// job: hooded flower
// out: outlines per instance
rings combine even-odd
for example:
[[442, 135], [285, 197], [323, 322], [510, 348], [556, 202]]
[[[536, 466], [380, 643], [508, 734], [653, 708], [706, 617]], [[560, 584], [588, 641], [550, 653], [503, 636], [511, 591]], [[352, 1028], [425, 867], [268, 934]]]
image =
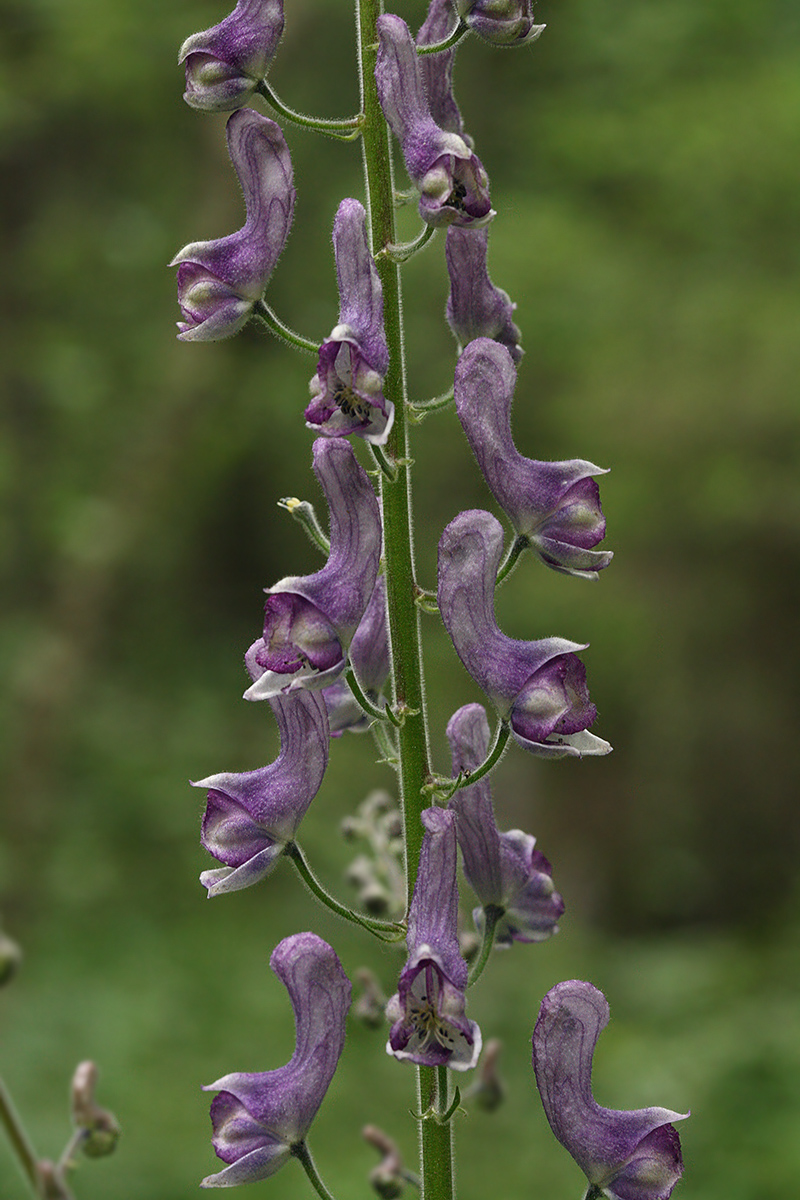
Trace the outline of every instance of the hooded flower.
[[479, 337], [491, 338], [506, 347], [515, 363], [522, 358], [521, 333], [512, 318], [516, 307], [506, 292], [494, 286], [489, 277], [487, 267], [488, 229], [468, 230], [451, 227], [447, 230], [445, 253], [451, 288], [446, 307], [446, 319], [454, 335], [462, 347]]
[[243, 327], [263, 293], [285, 244], [292, 221], [295, 193], [288, 148], [278, 124], [250, 109], [239, 109], [229, 118], [226, 129], [229, 153], [244, 193], [246, 208], [246, 222], [238, 232], [213, 241], [191, 243], [182, 249], [169, 264], [177, 267], [178, 298], [184, 320], [178, 323], [179, 339], [187, 341], [218, 340], [232, 335]]
[[185, 101], [192, 107], [206, 111], [228, 111], [241, 107], [265, 76], [276, 52], [284, 27], [283, 0], [239, 0], [233, 12], [216, 26], [190, 36], [183, 44], [179, 52], [179, 63], [185, 63], [186, 77]]
[[342, 439], [318, 438], [313, 444], [313, 465], [328, 502], [330, 514], [330, 549], [327, 563], [320, 571], [305, 577], [285, 577], [267, 591], [263, 636], [248, 649], [244, 660], [254, 682], [244, 695], [247, 700], [262, 700], [298, 687], [323, 688], [334, 681], [346, 667], [348, 648], [367, 607], [375, 585], [380, 557], [382, 534], [378, 502], [369, 479], [357, 461], [349, 443]]
[[203, 1089], [219, 1093], [211, 1104], [212, 1142], [217, 1156], [228, 1164], [223, 1170], [202, 1180], [202, 1187], [227, 1187], [263, 1179], [275, 1173], [302, 1144], [335, 1072], [345, 1041], [345, 1022], [351, 999], [351, 986], [333, 949], [314, 933], [306, 932], [287, 937], [274, 950], [269, 965], [288, 990], [296, 1022], [296, 1049], [288, 1064], [275, 1070], [258, 1073], [231, 1073]]
[[[432, 119], [443, 130], [460, 135], [470, 147], [472, 142], [465, 135], [462, 117], [453, 93], [452, 74], [456, 50], [450, 49], [433, 54], [419, 55], [418, 63], [424, 90]], [[435, 44], [445, 40], [453, 31], [458, 19], [451, 0], [430, 0], [429, 10], [417, 36], [416, 45], [420, 47]]]
[[683, 1172], [679, 1137], [671, 1122], [689, 1116], [657, 1107], [628, 1111], [601, 1108], [594, 1100], [591, 1087], [592, 1060], [597, 1041], [609, 1018], [609, 1006], [603, 994], [590, 983], [573, 980], [558, 984], [544, 997], [533, 1036], [533, 1066], [545, 1113], [554, 1134], [584, 1172], [591, 1186], [589, 1195], [607, 1197], [611, 1200], [667, 1200]]
[[423, 220], [434, 226], [453, 224], [470, 227], [485, 224], [495, 215], [489, 201], [488, 180], [484, 168], [460, 134], [441, 128], [432, 117], [414, 42], [404, 21], [395, 15], [383, 15], [378, 19], [379, 45], [375, 75], [380, 101], [385, 117], [400, 144], [408, 173], [420, 193], [419, 213]]
[[383, 323], [383, 299], [381, 283], [368, 245], [365, 209], [356, 199], [344, 199], [340, 205], [334, 223], [333, 240], [340, 298], [339, 323], [321, 346], [317, 372], [310, 384], [312, 399], [305, 413], [307, 425], [328, 437], [342, 437], [355, 433], [374, 443], [383, 444], [387, 441], [393, 420], [393, 405], [382, 396], [383, 379], [390, 363]]
[[503, 721], [509, 722], [511, 735], [522, 747], [539, 756], [556, 757], [607, 754], [611, 746], [587, 731], [597, 715], [586, 688], [585, 669], [575, 652], [587, 646], [555, 637], [534, 641], [518, 641], [504, 635], [496, 624], [493, 596], [497, 572], [503, 548], [503, 531], [498, 521], [486, 511], [469, 511], [460, 513], [445, 530], [439, 544], [439, 576], [438, 599], [440, 614], [463, 665], [491, 700]]
[[531, 0], [456, 0], [458, 12], [473, 32], [486, 41], [501, 47], [517, 46], [535, 40], [544, 29], [546, 25], [536, 25], [533, 21]]
[[457, 855], [455, 813], [432, 806], [421, 814], [425, 829], [416, 884], [408, 916], [407, 944], [409, 956], [399, 978], [398, 991], [388, 1002], [386, 1014], [393, 1023], [386, 1049], [396, 1057], [426, 1066], [446, 1066], [458, 1070], [466, 1070], [475, 1066], [481, 1050], [481, 1034], [477, 1025], [465, 1017], [465, 993], [468, 973], [466, 964], [460, 953], [457, 932], [458, 898], [456, 877]]
[[[465, 876], [483, 906], [472, 912], [476, 925], [481, 931], [485, 921], [484, 910], [490, 906], [503, 911], [494, 932], [496, 945], [510, 946], [513, 941], [536, 942], [545, 940], [558, 930], [557, 923], [564, 910], [564, 902], [554, 888], [549, 861], [535, 848], [535, 838], [516, 829], [501, 834], [495, 823], [489, 780], [485, 778], [461, 788], [451, 800], [449, 806], [457, 814], [457, 834], [463, 857]], [[454, 775], [476, 769], [487, 757], [490, 731], [485, 711], [480, 704], [468, 704], [457, 711], [447, 725], [447, 735], [452, 754]]]
[[[370, 701], [377, 704], [390, 673], [390, 654], [388, 636], [385, 577], [379, 574], [368, 606], [350, 645], [350, 661], [359, 683]], [[369, 728], [371, 722], [353, 695], [346, 681], [339, 679], [324, 689], [321, 693], [327, 707], [332, 738], [341, 736], [345, 730], [361, 732]]]
[[307, 809], [320, 787], [328, 761], [329, 731], [325, 702], [318, 693], [299, 690], [270, 698], [280, 734], [281, 748], [278, 758], [266, 767], [240, 774], [224, 773], [213, 775], [192, 785], [208, 789], [206, 812], [203, 819], [201, 840], [206, 849], [226, 866], [201, 873], [201, 882], [208, 890], [209, 897], [249, 886], [269, 874], [295, 834]]
[[467, 345], [456, 366], [454, 390], [457, 413], [489, 488], [510, 519], [516, 534], [525, 538], [546, 565], [564, 573], [592, 578], [612, 560], [612, 552], [591, 549], [605, 536], [605, 522], [600, 505], [598, 485], [592, 477], [607, 472], [585, 460], [542, 462], [523, 457], [512, 442], [510, 412], [517, 375], [509, 351], [496, 341], [481, 337]]

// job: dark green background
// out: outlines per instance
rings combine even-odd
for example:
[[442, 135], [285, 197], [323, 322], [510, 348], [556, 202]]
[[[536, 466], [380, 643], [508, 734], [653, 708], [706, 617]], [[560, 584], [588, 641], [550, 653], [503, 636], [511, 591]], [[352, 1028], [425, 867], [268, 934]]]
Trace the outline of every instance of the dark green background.
[[[688, 1200], [788, 1200], [800, 1176], [800, 970], [798, 966], [797, 635], [800, 318], [800, 13], [794, 0], [541, 0], [536, 14], [549, 28], [536, 45], [505, 54], [470, 42], [457, 60], [458, 97], [493, 185], [492, 278], [515, 298], [526, 347], [513, 416], [520, 450], [538, 458], [584, 457], [614, 469], [601, 483], [615, 562], [596, 586], [552, 574], [526, 559], [498, 599], [502, 626], [515, 637], [560, 635], [592, 643], [584, 656], [609, 759], [549, 764], [509, 753], [494, 786], [500, 824], [535, 831], [568, 906], [558, 939], [498, 956], [470, 1003], [487, 1036], [502, 1032], [509, 1103], [496, 1114], [460, 1118], [462, 1197], [580, 1197], [581, 1174], [551, 1137], [532, 1085], [528, 1041], [541, 995], [560, 977], [591, 977], [613, 1008], [594, 1080], [600, 1101], [621, 1108], [654, 1103], [694, 1112], [681, 1130], [689, 1169], [678, 1193]], [[302, 413], [314, 364], [251, 329], [226, 344], [184, 345], [174, 340], [175, 286], [164, 265], [184, 242], [227, 234], [242, 222], [241, 202], [224, 147], [224, 120], [187, 109], [174, 53], [185, 36], [222, 18], [224, 6], [180, 0], [2, 0], [4, 68], [0, 90], [3, 184], [2, 376], [3, 809], [0, 898], [5, 926], [27, 951], [22, 974], [0, 997], [0, 1065], [42, 1154], [57, 1156], [66, 1137], [65, 1081], [81, 1057], [101, 1063], [103, 1096], [126, 1130], [116, 1158], [83, 1167], [74, 1183], [79, 1200], [183, 1200], [214, 1167], [202, 1084], [229, 1070], [277, 1067], [292, 1053], [292, 1013], [266, 962], [278, 939], [312, 925], [336, 945], [349, 974], [368, 961], [391, 991], [398, 962], [315, 911], [285, 864], [262, 887], [207, 903], [195, 877], [209, 862], [196, 841], [203, 798], [186, 780], [264, 764], [277, 750], [267, 706], [242, 704], [242, 652], [259, 631], [262, 586], [315, 567], [314, 552], [274, 501], [288, 493], [318, 500]], [[329, 230], [340, 197], [362, 192], [359, 150], [288, 129], [299, 192], [295, 227], [268, 294], [286, 321], [320, 340], [337, 320]], [[384, 1125], [413, 1157], [412, 1072], [383, 1054], [383, 1034], [356, 1027], [311, 1141], [338, 1200], [362, 1198], [374, 1156], [358, 1137], [365, 1120]], [[329, 116], [356, 109], [350, 5], [339, 0], [287, 0], [287, 31], [271, 79], [290, 104]], [[415, 429], [420, 577], [431, 587], [438, 533], [461, 507], [492, 506], [452, 412]], [[348, 854], [337, 825], [372, 786], [392, 786], [366, 738], [347, 737], [334, 746], [329, 776], [302, 832], [317, 870], [335, 887]], [[441, 317], [447, 289], [440, 236], [405, 272], [411, 394], [422, 398], [448, 387], [454, 345]], [[455, 706], [479, 697], [431, 617], [425, 619], [433, 748], [438, 768], [448, 767], [443, 727]], [[308, 1194], [295, 1164], [247, 1193], [280, 1199]], [[20, 1200], [23, 1186], [0, 1144], [0, 1197]], [[399, 9], [415, 28], [425, 9], [417, 0]]]

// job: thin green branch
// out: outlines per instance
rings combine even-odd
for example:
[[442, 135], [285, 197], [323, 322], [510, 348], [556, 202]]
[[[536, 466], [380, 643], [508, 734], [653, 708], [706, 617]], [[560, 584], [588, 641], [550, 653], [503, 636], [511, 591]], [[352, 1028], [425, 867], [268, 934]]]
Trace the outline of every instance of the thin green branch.
[[469, 26], [461, 17], [453, 30], [447, 37], [440, 42], [426, 45], [416, 45], [418, 55], [436, 54], [452, 48], [458, 45], [461, 41], [469, 32]]
[[521, 534], [516, 536], [515, 540], [510, 547], [505, 559], [499, 568], [496, 579], [496, 586], [500, 585], [508, 576], [514, 568], [520, 556], [529, 544], [529, 538]]
[[367, 930], [384, 941], [393, 942], [401, 940], [405, 935], [405, 928], [401, 923], [381, 921], [356, 912], [338, 901], [328, 892], [314, 874], [299, 845], [291, 840], [286, 846], [284, 853], [294, 864], [304, 882], [312, 893], [327, 907], [341, 917]]
[[418, 424], [430, 413], [446, 409], [452, 404], [454, 397], [454, 390], [451, 385], [448, 391], [427, 401], [417, 401], [409, 402], [407, 406], [412, 419]]
[[431, 238], [435, 232], [435, 227], [426, 224], [416, 238], [406, 243], [387, 243], [376, 255], [376, 261], [383, 257], [396, 264], [404, 263], [424, 247]]
[[382, 474], [386, 481], [393, 484], [397, 481], [398, 475], [398, 464], [391, 462], [380, 445], [374, 443], [370, 443], [370, 449], [374, 458], [378, 465]]
[[501, 721], [498, 725], [495, 741], [486, 759], [475, 770], [460, 772], [456, 779], [440, 776], [433, 776], [423, 789], [426, 795], [434, 796], [442, 804], [446, 804], [457, 791], [478, 781], [490, 772], [502, 757], [510, 736], [510, 727], [506, 721]]
[[34, 1196], [39, 1200], [43, 1195], [43, 1182], [36, 1153], [19, 1116], [4, 1082], [0, 1078], [0, 1120], [6, 1132], [15, 1158]]
[[505, 910], [499, 906], [493, 905], [488, 905], [483, 908], [484, 918], [484, 924], [482, 941], [479, 955], [471, 967], [468, 978], [468, 986], [472, 986], [481, 976], [488, 962], [494, 942], [497, 925]]
[[309, 502], [300, 500], [294, 497], [285, 497], [277, 500], [277, 505], [285, 510], [302, 526], [312, 543], [327, 556], [330, 550], [330, 541], [320, 524], [313, 505]]
[[310, 1151], [304, 1140], [292, 1146], [291, 1153], [301, 1164], [314, 1189], [322, 1200], [334, 1200], [332, 1193], [328, 1190], [320, 1176]]
[[254, 308], [254, 315], [261, 320], [274, 335], [296, 348], [315, 354], [319, 352], [320, 343], [307, 338], [299, 334], [280, 320], [263, 299], [257, 302]]
[[307, 129], [346, 141], [352, 140], [360, 134], [363, 123], [363, 116], [359, 114], [351, 118], [335, 119], [314, 118], [290, 108], [281, 100], [271, 86], [264, 79], [256, 89], [273, 109], [290, 122]]
[[345, 672], [345, 678], [354, 697], [365, 713], [377, 721], [383, 722], [388, 721], [397, 727], [402, 723], [387, 704], [382, 709], [372, 704], [364, 692], [351, 665]]

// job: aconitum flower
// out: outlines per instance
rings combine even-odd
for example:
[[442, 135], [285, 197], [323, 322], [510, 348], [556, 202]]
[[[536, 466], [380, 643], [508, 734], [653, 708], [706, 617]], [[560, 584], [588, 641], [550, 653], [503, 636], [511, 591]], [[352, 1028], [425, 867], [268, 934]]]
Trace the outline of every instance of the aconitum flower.
[[521, 332], [512, 319], [516, 306], [505, 291], [496, 287], [489, 278], [487, 266], [488, 229], [466, 230], [451, 226], [447, 231], [445, 253], [451, 288], [446, 307], [446, 320], [462, 348], [477, 338], [486, 337], [494, 340], [506, 347], [515, 363], [522, 358]]
[[373, 593], [380, 559], [382, 535], [380, 511], [373, 487], [346, 440], [319, 438], [313, 443], [313, 466], [326, 497], [330, 513], [330, 549], [327, 563], [320, 571], [305, 577], [286, 577], [267, 590], [263, 636], [248, 649], [244, 660], [254, 682], [244, 695], [247, 700], [262, 700], [297, 687], [326, 688], [346, 667], [348, 649]]
[[307, 425], [328, 437], [346, 436], [355, 433], [374, 443], [385, 444], [393, 423], [394, 407], [383, 395], [383, 380], [389, 365], [389, 356], [383, 322], [383, 297], [381, 284], [368, 244], [365, 209], [356, 199], [344, 199], [340, 205], [334, 222], [333, 240], [340, 299], [339, 323], [321, 346], [317, 372], [310, 384], [312, 400], [305, 413]]
[[610, 745], [587, 730], [596, 718], [596, 709], [589, 699], [584, 666], [575, 653], [587, 646], [555, 637], [534, 641], [517, 641], [503, 634], [497, 626], [494, 610], [494, 588], [503, 546], [503, 531], [498, 521], [486, 511], [469, 511], [460, 513], [446, 528], [439, 543], [438, 600], [441, 617], [464, 667], [492, 701], [502, 720], [509, 723], [513, 740], [532, 753], [550, 757], [608, 754]]
[[[474, 910], [473, 916], [479, 931], [484, 927], [486, 910], [491, 907], [501, 912], [495, 930], [495, 944], [508, 947], [515, 941], [528, 943], [543, 941], [558, 931], [558, 921], [564, 910], [564, 902], [553, 886], [550, 863], [535, 847], [535, 838], [519, 830], [500, 832], [496, 826], [489, 781], [486, 777], [461, 788], [448, 803], [457, 816], [457, 838], [462, 851], [465, 877], [483, 906]], [[452, 755], [453, 776], [475, 770], [485, 759], [488, 752], [490, 732], [485, 710], [478, 704], [467, 704], [450, 718], [446, 732]]]
[[[432, 54], [419, 55], [418, 62], [424, 90], [432, 119], [443, 130], [458, 134], [470, 145], [470, 141], [465, 135], [462, 117], [453, 93], [452, 74], [456, 50], [451, 49]], [[417, 47], [432, 45], [445, 40], [453, 31], [458, 19], [451, 0], [430, 0], [427, 16], [419, 30], [416, 41]]]
[[432, 118], [414, 41], [405, 22], [395, 15], [383, 15], [378, 19], [379, 45], [375, 75], [381, 105], [387, 121], [400, 143], [408, 174], [420, 192], [419, 212], [423, 220], [434, 226], [453, 224], [472, 227], [487, 223], [494, 215], [489, 199], [487, 175], [480, 161], [460, 134], [440, 128]]
[[225, 866], [203, 872], [200, 878], [210, 897], [250, 886], [270, 873], [294, 836], [307, 809], [319, 790], [328, 763], [329, 731], [325, 702], [317, 692], [298, 690], [269, 699], [279, 730], [281, 748], [278, 758], [266, 767], [240, 774], [219, 773], [192, 784], [208, 790], [206, 811], [203, 819], [201, 840], [206, 849]]
[[241, 107], [265, 77], [276, 52], [284, 27], [283, 0], [239, 0], [233, 12], [216, 26], [190, 36], [183, 44], [179, 52], [179, 63], [185, 63], [186, 77], [185, 101], [192, 107], [206, 111], [228, 111]]
[[426, 1066], [447, 1066], [456, 1070], [466, 1070], [475, 1066], [481, 1050], [481, 1035], [477, 1024], [465, 1018], [465, 995], [468, 971], [460, 952], [457, 932], [458, 913], [456, 820], [454, 812], [432, 806], [421, 813], [425, 829], [416, 883], [408, 917], [407, 945], [409, 956], [399, 978], [398, 991], [388, 1002], [386, 1015], [393, 1022], [386, 1050], [397, 1058]]
[[243, 327], [263, 293], [285, 244], [292, 223], [295, 195], [289, 151], [279, 125], [251, 109], [240, 109], [229, 118], [226, 131], [229, 153], [243, 190], [246, 207], [246, 222], [238, 232], [216, 240], [189, 244], [178, 253], [169, 265], [177, 267], [178, 298], [184, 320], [178, 323], [179, 339], [186, 341], [208, 341], [229, 337]]
[[532, 14], [532, 0], [456, 0], [458, 12], [473, 32], [486, 41], [501, 47], [517, 46], [535, 40], [544, 29], [546, 25], [535, 25]]
[[607, 472], [585, 460], [542, 462], [522, 456], [513, 443], [510, 424], [510, 412], [517, 375], [509, 351], [496, 341], [481, 337], [470, 343], [458, 359], [455, 375], [454, 391], [457, 414], [489, 488], [510, 519], [515, 532], [533, 548], [544, 563], [559, 572], [596, 579], [598, 571], [608, 565], [614, 554], [591, 549], [605, 536], [605, 521], [600, 505], [598, 485], [592, 477]]
[[296, 1027], [296, 1049], [288, 1064], [275, 1070], [258, 1073], [230, 1073], [203, 1089], [219, 1093], [211, 1104], [212, 1142], [216, 1155], [229, 1165], [221, 1171], [202, 1180], [202, 1187], [228, 1187], [263, 1179], [275, 1173], [301, 1147], [333, 1077], [344, 1046], [346, 1018], [351, 998], [351, 986], [333, 949], [315, 933], [305, 932], [285, 938], [275, 949], [269, 961], [272, 969], [287, 989], [294, 1012]]
[[584, 1172], [591, 1186], [586, 1199], [604, 1197], [613, 1200], [667, 1200], [683, 1172], [680, 1140], [672, 1122], [689, 1116], [657, 1107], [622, 1112], [601, 1107], [594, 1101], [591, 1085], [592, 1060], [599, 1036], [609, 1021], [609, 1006], [603, 994], [590, 983], [573, 980], [557, 984], [543, 999], [533, 1036], [533, 1066], [545, 1113], [554, 1134]]
[[[379, 573], [367, 608], [350, 645], [349, 659], [357, 679], [367, 698], [377, 706], [390, 673], [390, 653], [388, 635], [385, 576]], [[354, 697], [346, 681], [340, 678], [321, 692], [327, 706], [331, 737], [341, 736], [345, 730], [361, 732], [369, 728], [371, 721]]]

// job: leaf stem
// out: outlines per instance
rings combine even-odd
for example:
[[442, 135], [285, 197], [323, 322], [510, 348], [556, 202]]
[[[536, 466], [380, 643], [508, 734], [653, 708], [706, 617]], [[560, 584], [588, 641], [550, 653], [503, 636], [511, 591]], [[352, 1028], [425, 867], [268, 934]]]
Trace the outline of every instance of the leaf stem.
[[500, 585], [508, 576], [516, 565], [517, 561], [522, 553], [529, 546], [529, 540], [527, 536], [521, 534], [516, 536], [514, 541], [510, 547], [505, 559], [499, 568], [496, 579], [496, 586]]
[[341, 917], [364, 928], [382, 940], [389, 942], [400, 941], [405, 935], [405, 927], [398, 922], [386, 922], [358, 913], [336, 900], [324, 887], [312, 871], [302, 850], [296, 842], [290, 841], [283, 852], [294, 864], [304, 882], [312, 893], [327, 907]]
[[306, 1142], [302, 1141], [292, 1146], [291, 1153], [301, 1164], [308, 1178], [321, 1200], [334, 1200], [332, 1193], [328, 1190], [321, 1177]]
[[484, 907], [484, 924], [482, 941], [479, 955], [471, 967], [468, 978], [468, 986], [472, 986], [481, 976], [488, 962], [494, 942], [497, 925], [505, 910], [499, 906], [491, 904]]
[[351, 118], [335, 119], [313, 118], [289, 108], [279, 97], [270, 84], [263, 79], [256, 89], [273, 109], [290, 122], [305, 128], [344, 140], [351, 140], [359, 135], [363, 122], [363, 116], [359, 114]]
[[451, 33], [444, 39], [440, 42], [426, 45], [416, 45], [418, 55], [436, 54], [452, 48], [458, 45], [463, 38], [469, 33], [469, 25], [460, 17], [458, 22]]
[[281, 321], [263, 299], [257, 302], [254, 308], [254, 315], [260, 319], [275, 336], [287, 342], [295, 348], [315, 354], [319, 352], [320, 344], [299, 334]]

